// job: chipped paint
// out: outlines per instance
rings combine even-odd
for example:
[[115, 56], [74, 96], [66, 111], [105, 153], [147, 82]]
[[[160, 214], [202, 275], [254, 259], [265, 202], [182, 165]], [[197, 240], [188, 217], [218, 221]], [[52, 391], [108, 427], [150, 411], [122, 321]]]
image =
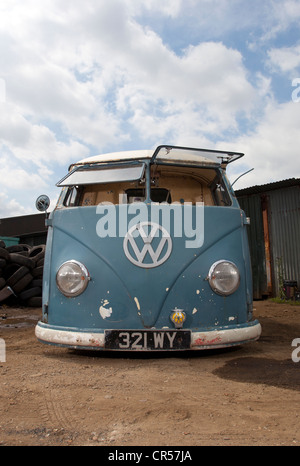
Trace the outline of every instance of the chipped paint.
[[198, 295], [200, 294], [200, 290], [197, 289], [196, 292], [197, 296]]
[[103, 319], [105, 319], [111, 316], [112, 312], [112, 307], [106, 308], [105, 306], [109, 304], [109, 302], [108, 300], [104, 300], [103, 303], [104, 304], [100, 306], [99, 311], [100, 314]]
[[196, 314], [198, 311], [195, 307], [192, 312], [192, 314]]
[[195, 340], [194, 345], [195, 343], [195, 346], [209, 345], [210, 346], [215, 345], [219, 343], [221, 343], [222, 340], [220, 336], [218, 336], [212, 339], [209, 339], [208, 336], [203, 336], [201, 339], [201, 337]]
[[236, 317], [232, 316], [228, 318], [228, 321], [233, 321], [236, 319], [234, 318]]
[[140, 305], [137, 297], [134, 297], [134, 300], [136, 304], [138, 310], [140, 311]]
[[105, 319], [111, 316], [112, 312], [112, 308], [111, 307], [109, 308], [108, 309], [103, 306], [102, 305], [99, 309], [100, 314], [103, 319]]

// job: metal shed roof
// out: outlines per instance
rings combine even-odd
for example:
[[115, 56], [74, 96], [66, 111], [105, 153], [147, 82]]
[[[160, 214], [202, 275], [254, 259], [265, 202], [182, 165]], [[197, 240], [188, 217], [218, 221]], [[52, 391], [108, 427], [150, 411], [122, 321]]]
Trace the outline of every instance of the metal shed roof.
[[241, 196], [243, 195], [254, 194], [271, 191], [279, 189], [286, 188], [299, 185], [300, 187], [300, 178], [292, 178], [284, 180], [261, 185], [257, 185], [235, 191], [236, 195]]

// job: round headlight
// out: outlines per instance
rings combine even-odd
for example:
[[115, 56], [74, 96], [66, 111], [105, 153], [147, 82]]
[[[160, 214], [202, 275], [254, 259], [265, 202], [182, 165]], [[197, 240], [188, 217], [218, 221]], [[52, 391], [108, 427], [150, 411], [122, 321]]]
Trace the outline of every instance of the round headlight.
[[85, 266], [78, 261], [72, 260], [73, 261], [68, 261], [62, 264], [58, 270], [56, 276], [56, 282], [59, 289], [65, 296], [69, 297], [73, 297], [77, 296], [83, 292], [86, 288], [88, 284], [89, 278], [89, 273]]
[[208, 278], [209, 283], [213, 291], [218, 294], [227, 296], [235, 292], [239, 286], [240, 280], [240, 276], [239, 271], [236, 265], [229, 261], [222, 260], [214, 263], [211, 267], [209, 271]]

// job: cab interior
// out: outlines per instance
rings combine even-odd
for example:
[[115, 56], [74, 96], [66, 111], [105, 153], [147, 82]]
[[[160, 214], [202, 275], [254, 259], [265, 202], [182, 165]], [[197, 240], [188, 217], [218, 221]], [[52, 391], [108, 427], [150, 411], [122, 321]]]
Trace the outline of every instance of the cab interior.
[[[194, 205], [200, 202], [207, 206], [226, 206], [231, 205], [231, 198], [226, 188], [222, 177], [219, 171], [211, 168], [200, 168], [163, 165], [156, 164], [151, 167], [151, 201], [160, 203], [164, 202], [171, 203], [179, 203], [183, 204], [187, 202]], [[92, 206], [108, 202], [114, 204], [129, 204], [133, 202], [142, 202], [146, 200], [145, 187], [145, 178], [136, 181], [92, 184], [68, 187], [62, 204], [66, 207], [83, 206]]]

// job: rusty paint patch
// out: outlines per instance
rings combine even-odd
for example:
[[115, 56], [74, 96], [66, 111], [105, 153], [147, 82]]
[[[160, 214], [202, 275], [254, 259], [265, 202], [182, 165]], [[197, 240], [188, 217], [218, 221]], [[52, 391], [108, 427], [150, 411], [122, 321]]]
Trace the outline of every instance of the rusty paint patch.
[[222, 340], [220, 336], [218, 336], [210, 340], [204, 337], [205, 338], [199, 338], [193, 343], [197, 346], [212, 345], [219, 343], [221, 343]]

